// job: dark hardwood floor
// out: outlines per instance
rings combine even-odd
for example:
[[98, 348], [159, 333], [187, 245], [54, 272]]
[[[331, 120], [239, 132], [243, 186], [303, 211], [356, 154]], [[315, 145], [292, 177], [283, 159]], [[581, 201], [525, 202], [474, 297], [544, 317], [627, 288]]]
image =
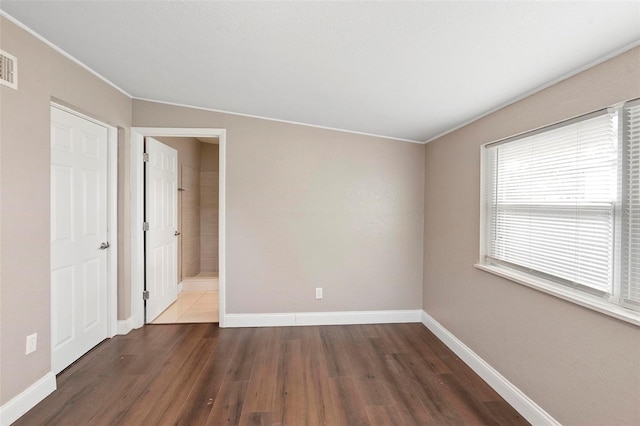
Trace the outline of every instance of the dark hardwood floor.
[[57, 390], [17, 421], [14, 425], [190, 425], [223, 424], [261, 425], [285, 424], [298, 426], [309, 425], [513, 425], [528, 424], [522, 417], [421, 324], [402, 324], [266, 328], [219, 329], [217, 324], [151, 325], [103, 342], [59, 375]]

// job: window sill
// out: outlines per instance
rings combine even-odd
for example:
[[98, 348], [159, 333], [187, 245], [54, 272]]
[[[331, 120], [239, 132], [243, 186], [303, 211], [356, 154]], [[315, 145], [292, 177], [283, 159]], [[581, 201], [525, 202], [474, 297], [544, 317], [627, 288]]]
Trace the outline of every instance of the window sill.
[[510, 280], [571, 302], [575, 303], [579, 305], [632, 324], [640, 327], [640, 313], [615, 305], [611, 304], [582, 293], [568, 289], [559, 288], [556, 284], [541, 278], [533, 277], [524, 273], [502, 266], [475, 264], [476, 268]]

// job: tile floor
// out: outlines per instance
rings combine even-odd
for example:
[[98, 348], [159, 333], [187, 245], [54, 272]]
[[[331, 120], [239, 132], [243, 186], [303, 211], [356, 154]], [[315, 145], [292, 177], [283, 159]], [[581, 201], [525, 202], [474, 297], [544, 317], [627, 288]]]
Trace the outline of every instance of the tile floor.
[[196, 323], [204, 323], [219, 322], [219, 291], [183, 291], [178, 294], [178, 299], [152, 322], [152, 324]]

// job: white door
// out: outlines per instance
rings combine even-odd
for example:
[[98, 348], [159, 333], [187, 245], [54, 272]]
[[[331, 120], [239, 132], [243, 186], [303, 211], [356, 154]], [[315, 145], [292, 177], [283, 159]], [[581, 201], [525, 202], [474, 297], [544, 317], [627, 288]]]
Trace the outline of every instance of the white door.
[[149, 229], [145, 234], [146, 260], [146, 289], [149, 293], [149, 297], [146, 303], [146, 322], [152, 321], [176, 300], [178, 280], [177, 271], [177, 151], [170, 147], [152, 138], [146, 138], [146, 152], [149, 158], [145, 169], [146, 191], [145, 209], [146, 221], [149, 225]]
[[107, 167], [108, 130], [104, 127], [51, 106], [51, 268], [52, 370], [57, 374], [108, 336], [107, 249]]

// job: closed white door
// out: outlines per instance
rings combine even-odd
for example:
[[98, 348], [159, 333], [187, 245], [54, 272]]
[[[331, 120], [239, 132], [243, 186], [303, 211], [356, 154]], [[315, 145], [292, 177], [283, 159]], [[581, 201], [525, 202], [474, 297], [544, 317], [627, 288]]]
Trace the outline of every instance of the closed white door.
[[52, 371], [57, 374], [108, 336], [107, 299], [107, 208], [107, 154], [108, 130], [104, 127], [52, 106], [51, 111], [51, 267]]
[[145, 235], [146, 259], [146, 289], [149, 293], [146, 303], [146, 322], [152, 321], [177, 299], [177, 287], [178, 283], [177, 264], [177, 151], [170, 147], [152, 138], [146, 138], [145, 147], [148, 158], [145, 170], [146, 186], [145, 215], [149, 228]]

